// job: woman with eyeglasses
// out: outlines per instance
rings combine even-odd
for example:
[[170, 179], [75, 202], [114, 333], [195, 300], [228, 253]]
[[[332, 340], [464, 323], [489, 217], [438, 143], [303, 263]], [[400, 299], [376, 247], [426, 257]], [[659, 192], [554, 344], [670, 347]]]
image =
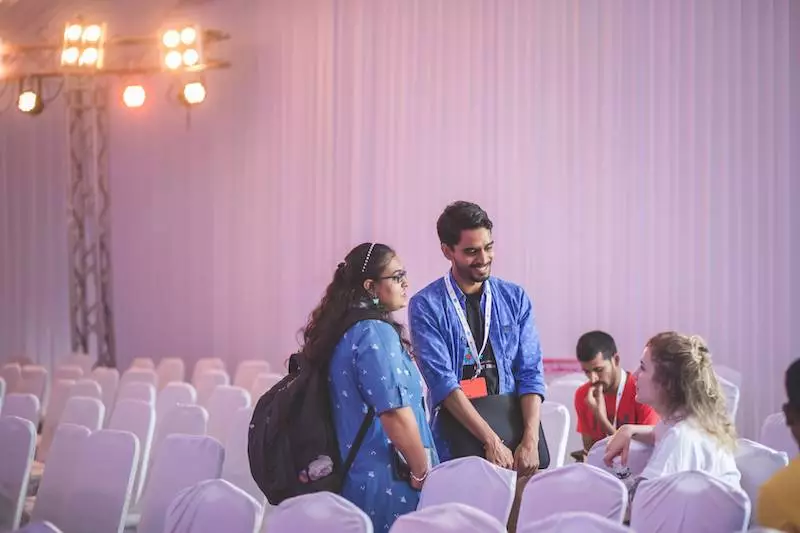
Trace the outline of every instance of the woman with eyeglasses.
[[[421, 376], [410, 354], [410, 346], [403, 327], [390, 315], [408, 304], [408, 281], [401, 260], [390, 247], [379, 243], [364, 243], [351, 250], [339, 265], [322, 300], [312, 313], [304, 331], [305, 351], [313, 355], [324, 350], [314, 350], [314, 346], [335, 345], [330, 361], [330, 391], [333, 419], [343, 464], [355, 447], [352, 463], [345, 478], [342, 495], [365, 511], [372, 521], [376, 531], [386, 531], [400, 515], [416, 510], [420, 491], [431, 467], [439, 462], [426, 418]], [[361, 319], [341, 334], [342, 328], [353, 322], [353, 312]], [[331, 337], [338, 335], [339, 340], [329, 344]]]

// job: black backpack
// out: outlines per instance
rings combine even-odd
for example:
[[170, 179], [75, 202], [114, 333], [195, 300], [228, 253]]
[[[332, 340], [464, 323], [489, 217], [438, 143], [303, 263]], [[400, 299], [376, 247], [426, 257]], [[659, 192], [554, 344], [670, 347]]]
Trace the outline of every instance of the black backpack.
[[[289, 361], [290, 373], [263, 395], [256, 404], [249, 428], [248, 453], [251, 472], [254, 480], [273, 506], [290, 497], [321, 491], [340, 493], [344, 481], [375, 415], [372, 407], [367, 412], [345, 461], [341, 462], [332, 414], [329, 391], [329, 356], [324, 363], [306, 362], [302, 354], [294, 354]], [[353, 309], [346, 317], [328, 351], [332, 352], [344, 333], [355, 323], [368, 319], [389, 320], [377, 310]], [[326, 456], [332, 464], [331, 473], [315, 480], [308, 480], [306, 473], [310, 465], [316, 460]]]

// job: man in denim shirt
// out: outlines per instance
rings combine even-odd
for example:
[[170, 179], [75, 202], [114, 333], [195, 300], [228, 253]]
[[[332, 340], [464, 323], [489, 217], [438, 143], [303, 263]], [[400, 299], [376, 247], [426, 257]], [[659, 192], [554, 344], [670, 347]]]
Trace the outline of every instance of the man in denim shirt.
[[[493, 256], [492, 223], [485, 211], [474, 203], [456, 202], [447, 207], [436, 224], [443, 254], [452, 264], [447, 274], [418, 292], [410, 301], [409, 315], [414, 351], [428, 386], [431, 403], [435, 409], [433, 428], [440, 460], [452, 458], [438, 418], [441, 409], [447, 409], [452, 416], [483, 444], [486, 458], [501, 467], [514, 468], [522, 477], [534, 474], [539, 465], [538, 447], [540, 411], [545, 389], [541, 349], [531, 302], [522, 287], [490, 275]], [[520, 397], [524, 426], [524, 437], [516, 450], [510, 450], [471, 404], [470, 399], [493, 394], [515, 394]]]

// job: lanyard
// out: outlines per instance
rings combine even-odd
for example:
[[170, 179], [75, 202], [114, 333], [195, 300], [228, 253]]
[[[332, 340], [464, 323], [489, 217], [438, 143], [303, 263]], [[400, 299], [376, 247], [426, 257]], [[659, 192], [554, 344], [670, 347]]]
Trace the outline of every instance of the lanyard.
[[612, 422], [612, 427], [616, 428], [616, 423], [618, 418], [618, 414], [620, 409], [621, 399], [623, 394], [627, 379], [627, 372], [623, 369], [618, 388], [616, 398], [616, 403], [614, 420]]
[[464, 311], [457, 297], [450, 279], [449, 271], [443, 278], [451, 302], [462, 326], [471, 353], [477, 365], [477, 370], [473, 378], [477, 378], [482, 371], [481, 358], [488, 342], [491, 318], [492, 298], [492, 294], [488, 278], [485, 282], [485, 288], [486, 298], [484, 316], [484, 335], [483, 344], [479, 352], [476, 343]]

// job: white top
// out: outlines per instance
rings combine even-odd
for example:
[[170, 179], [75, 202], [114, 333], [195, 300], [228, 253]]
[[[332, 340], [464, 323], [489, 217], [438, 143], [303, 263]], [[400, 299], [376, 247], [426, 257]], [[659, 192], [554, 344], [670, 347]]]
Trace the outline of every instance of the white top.
[[691, 470], [702, 471], [736, 488], [741, 488], [740, 483], [741, 476], [736, 464], [732, 450], [725, 449], [718, 441], [689, 419], [668, 425], [661, 421], [655, 427], [656, 443], [651, 457], [641, 475], [644, 479], [653, 479], [663, 476]]

